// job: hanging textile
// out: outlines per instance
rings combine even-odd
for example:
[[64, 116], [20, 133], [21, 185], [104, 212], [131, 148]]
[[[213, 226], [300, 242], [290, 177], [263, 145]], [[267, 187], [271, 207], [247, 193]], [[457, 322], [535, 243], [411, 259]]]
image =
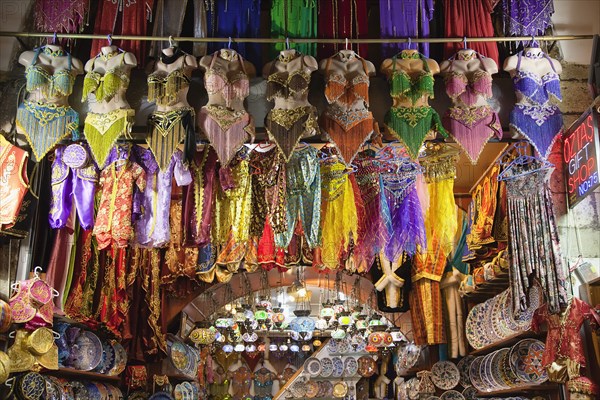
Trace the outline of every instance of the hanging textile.
[[[139, 0], [135, 1], [123, 0], [102, 0], [98, 2], [98, 8], [93, 33], [103, 35], [139, 35], [144, 36], [149, 34], [148, 29], [148, 23], [153, 21], [152, 14], [154, 7], [154, 0]], [[142, 66], [146, 64], [146, 41], [115, 41], [115, 44], [122, 48], [135, 54], [138, 64]], [[101, 47], [106, 46], [106, 40], [93, 40], [90, 55], [90, 59], [99, 54]], [[116, 25], [120, 20], [120, 26]]]
[[[368, 13], [366, 0], [333, 0], [329, 1], [317, 1], [318, 29], [318, 38], [344, 38], [354, 39], [366, 38], [368, 35]], [[320, 43], [318, 46], [318, 55], [320, 59], [330, 57], [343, 46], [336, 44], [330, 44]], [[368, 44], [352, 45], [361, 56], [367, 58]]]
[[87, 23], [90, 1], [88, 0], [36, 0], [34, 8], [34, 22], [37, 32], [78, 33], [83, 31]]
[[[495, 35], [491, 17], [496, 1], [492, 0], [444, 0], [445, 30], [445, 37], [494, 37]], [[470, 48], [487, 57], [492, 58], [498, 65], [499, 59], [499, 54], [496, 42], [473, 42], [468, 44]], [[448, 58], [458, 50], [463, 47], [463, 43], [444, 43], [444, 57]]]
[[[434, 0], [380, 0], [380, 18], [381, 38], [428, 38], [430, 32], [429, 23], [432, 19], [434, 15]], [[408, 43], [382, 43], [383, 58], [387, 58], [392, 56], [401, 50], [410, 48]], [[421, 43], [418, 47], [425, 56], [429, 56], [429, 43]]]
[[500, 10], [503, 24], [503, 31], [505, 36], [536, 36], [543, 35], [548, 27], [552, 24], [551, 18], [554, 13], [554, 9], [553, 0], [501, 0], [498, 9]]
[[[208, 34], [206, 0], [156, 0], [156, 5], [155, 12], [153, 16], [153, 31], [152, 35], [156, 37], [167, 37], [171, 36], [176, 37], [181, 36], [184, 19], [190, 8], [193, 8], [193, 37], [200, 38], [205, 38]], [[168, 45], [168, 43], [155, 41], [150, 43], [150, 57], [158, 58], [161, 54], [162, 48]], [[206, 55], [207, 51], [207, 43], [198, 42], [194, 42], [192, 54], [197, 57]]]
[[23, 199], [29, 188], [29, 183], [27, 175], [27, 167], [28, 153], [10, 143], [0, 133], [0, 227], [0, 231], [10, 228], [16, 224]]
[[[317, 0], [304, 0], [300, 1], [290, 0], [273, 0], [271, 8], [271, 37], [276, 38], [317, 38]], [[303, 54], [315, 56], [317, 47], [316, 43], [301, 43], [294, 44], [294, 48]], [[285, 43], [278, 43], [273, 46], [272, 55], [273, 57], [277, 55], [279, 51], [285, 49]]]

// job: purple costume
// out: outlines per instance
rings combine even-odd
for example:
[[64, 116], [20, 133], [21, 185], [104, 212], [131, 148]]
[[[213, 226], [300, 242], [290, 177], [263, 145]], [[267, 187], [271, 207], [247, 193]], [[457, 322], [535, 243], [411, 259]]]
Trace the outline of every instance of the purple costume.
[[179, 149], [174, 153], [166, 170], [160, 170], [151, 150], [136, 146], [134, 150], [139, 161], [146, 172], [146, 186], [141, 199], [143, 212], [135, 224], [135, 242], [144, 247], [164, 247], [170, 240], [170, 229], [169, 216], [171, 200], [171, 192], [173, 175], [178, 186], [186, 186], [192, 182], [191, 174], [188, 168], [182, 162], [183, 154]]
[[416, 179], [420, 171], [419, 165], [407, 159], [397, 161], [398, 165], [393, 169], [388, 169], [380, 175], [385, 199], [382, 206], [382, 212], [388, 216], [383, 218], [388, 222], [389, 239], [384, 249], [386, 258], [392, 262], [396, 262], [403, 252], [414, 255], [419, 245], [423, 249], [426, 245], [426, 238], [423, 214], [417, 192]]
[[517, 102], [510, 115], [510, 127], [528, 139], [542, 157], [546, 158], [551, 150], [554, 142], [563, 127], [563, 119], [559, 107], [550, 102], [551, 96], [562, 102], [559, 77], [550, 58], [543, 52], [538, 62], [549, 62], [552, 70], [541, 77], [534, 72], [520, 69], [521, 61], [523, 55], [520, 51], [513, 81]]
[[73, 200], [75, 205], [80, 224], [83, 229], [88, 230], [94, 226], [94, 199], [98, 177], [98, 170], [96, 166], [93, 162], [89, 165], [78, 168], [69, 167], [65, 162], [64, 153], [66, 146], [58, 146], [55, 151], [55, 158], [52, 164], [52, 176], [51, 180], [52, 194], [49, 215], [49, 224], [52, 228], [57, 229], [65, 227], [72, 210]]
[[[429, 37], [429, 21], [433, 18], [434, 12], [434, 0], [380, 0], [380, 16], [381, 38], [425, 38]], [[402, 50], [409, 48], [408, 43], [386, 43], [382, 45], [382, 53], [384, 57], [390, 57]], [[429, 56], [429, 43], [421, 43], [418, 50], [427, 57]]]
[[506, 36], [528, 36], [544, 34], [545, 30], [551, 25], [551, 17], [554, 13], [553, 0], [502, 0], [499, 9], [501, 10], [504, 28], [504, 32]]

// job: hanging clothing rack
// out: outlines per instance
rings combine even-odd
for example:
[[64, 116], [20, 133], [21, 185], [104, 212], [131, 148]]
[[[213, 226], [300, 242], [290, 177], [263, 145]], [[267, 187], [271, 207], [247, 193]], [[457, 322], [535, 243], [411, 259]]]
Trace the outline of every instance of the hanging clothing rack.
[[[511, 42], [544, 41], [587, 40], [593, 39], [595, 35], [567, 35], [545, 36], [518, 36], [503, 37], [441, 38], [376, 38], [372, 39], [330, 38], [247, 38], [185, 37], [166, 37], [122, 35], [110, 35], [111, 40], [167, 41], [190, 42], [200, 42], [207, 43], [211, 42], [254, 43], [286, 43], [287, 40], [290, 44], [300, 43], [354, 44], [369, 43], [417, 43], [462, 43], [466, 40], [468, 42]], [[108, 35], [88, 34], [40, 33], [36, 32], [0, 32], [0, 37], [33, 38], [50, 38], [65, 39], [106, 40]]]

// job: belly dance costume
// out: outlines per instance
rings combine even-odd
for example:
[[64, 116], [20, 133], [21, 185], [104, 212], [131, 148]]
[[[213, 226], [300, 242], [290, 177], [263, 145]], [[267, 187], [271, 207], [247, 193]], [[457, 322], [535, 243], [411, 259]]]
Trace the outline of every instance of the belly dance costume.
[[[154, 111], [148, 118], [149, 133], [146, 141], [156, 160], [160, 169], [164, 171], [169, 167], [172, 157], [180, 143], [184, 141], [184, 160], [189, 160], [195, 152], [196, 139], [194, 122], [195, 118], [194, 108], [188, 106], [165, 111]], [[187, 54], [179, 49], [170, 57], [161, 55], [161, 62], [167, 65], [174, 63], [182, 56], [184, 61], [182, 67], [168, 73], [164, 71], [156, 71], [148, 76], [148, 100], [163, 106], [170, 106], [178, 101], [179, 92], [189, 86], [190, 78], [185, 74], [186, 60]]]
[[235, 53], [241, 69], [233, 77], [229, 77], [226, 71], [214, 65], [219, 52], [215, 52], [210, 65], [204, 77], [205, 86], [209, 95], [220, 94], [225, 100], [225, 105], [207, 105], [202, 108], [199, 114], [199, 125], [215, 150], [222, 166], [226, 167], [249, 136], [254, 139], [254, 127], [251, 117], [246, 110], [234, 110], [229, 107], [234, 100], [244, 100], [249, 94], [249, 81], [241, 54]]
[[311, 146], [306, 146], [293, 152], [289, 161], [286, 166], [286, 186], [287, 198], [286, 221], [286, 231], [275, 234], [275, 243], [278, 248], [287, 248], [291, 241], [297, 228], [297, 221], [301, 224], [304, 238], [310, 249], [314, 248], [318, 245], [321, 210], [321, 176], [319, 160], [317, 156], [318, 150]]
[[322, 197], [321, 246], [321, 254], [322, 266], [331, 270], [338, 269], [340, 265], [340, 258], [348, 250], [351, 238], [356, 244], [358, 240], [358, 218], [354, 192], [348, 172], [344, 163], [337, 161], [326, 161], [321, 164], [322, 186]]
[[539, 56], [540, 62], [543, 56], [550, 64], [553, 70], [540, 77], [534, 72], [521, 70], [520, 66], [522, 57], [533, 58], [537, 57], [520, 52], [513, 81], [517, 99], [515, 107], [510, 114], [510, 127], [528, 140], [542, 157], [547, 158], [553, 146], [554, 142], [563, 128], [563, 119], [559, 107], [551, 103], [551, 98], [562, 101], [559, 76], [556, 72], [551, 59], [544, 52]]
[[[442, 126], [440, 117], [430, 105], [416, 107], [408, 107], [400, 106], [391, 108], [385, 118], [386, 125], [398, 138], [406, 148], [410, 156], [414, 159], [418, 158], [419, 151], [428, 133], [432, 130], [447, 138], [447, 133]], [[421, 59], [423, 63], [423, 70], [416, 77], [412, 77], [406, 72], [402, 70], [396, 71], [396, 55], [392, 59], [393, 69], [390, 79], [390, 93], [393, 98], [401, 101], [410, 100], [414, 105], [422, 96], [434, 97], [434, 77], [430, 70], [426, 58], [421, 54], [417, 53], [409, 54], [404, 52], [399, 56], [403, 59]]]
[[52, 166], [51, 184], [52, 192], [49, 215], [49, 224], [54, 230], [65, 227], [71, 214], [73, 202], [74, 202], [81, 227], [85, 230], [91, 229], [94, 224], [94, 201], [99, 171], [88, 154], [88, 150], [82, 145], [71, 145], [67, 147], [61, 145], [55, 149], [55, 156]]
[[367, 74], [367, 67], [364, 59], [360, 58], [364, 73], [359, 73], [351, 79], [344, 75], [329, 72], [331, 57], [327, 62], [325, 73], [326, 80], [325, 95], [329, 105], [327, 109], [321, 116], [321, 126], [339, 150], [344, 162], [350, 165], [360, 148], [376, 129], [376, 124], [372, 114], [368, 111], [369, 99], [369, 78]]
[[[316, 107], [309, 105], [290, 109], [276, 108], [269, 111], [266, 118], [265, 127], [270, 138], [278, 147], [288, 162], [294, 149], [302, 137], [313, 136], [319, 132]], [[271, 101], [276, 97], [287, 99], [295, 98], [299, 96], [303, 99], [307, 99], [311, 77], [311, 72], [306, 68], [303, 54], [296, 53], [293, 57], [288, 57], [281, 54], [273, 61], [271, 70], [267, 80], [267, 100]], [[300, 69], [293, 71], [275, 71], [276, 62], [287, 64], [297, 57], [301, 58]]]
[[[98, 113], [88, 112], [84, 125], [84, 134], [95, 160], [100, 167], [104, 166], [111, 149], [121, 135], [129, 136], [134, 120], [135, 111], [131, 109], [117, 109], [104, 113]], [[131, 80], [124, 68], [124, 60], [125, 52], [121, 52], [121, 61], [119, 65], [106, 71], [103, 75], [94, 71], [94, 63], [97, 58], [107, 61], [119, 53], [114, 52], [107, 55], [101, 54], [96, 57], [92, 63], [91, 70], [85, 75], [82, 96], [82, 101], [86, 100], [90, 94], [94, 94], [97, 102], [109, 102], [122, 90], [126, 90]]]
[[[444, 118], [444, 125], [450, 134], [465, 152], [472, 164], [476, 164], [481, 153], [488, 140], [494, 135], [500, 139], [503, 133], [499, 118], [495, 110], [488, 105], [477, 106], [478, 99], [492, 99], [492, 76], [485, 68], [482, 57], [479, 53], [474, 53], [481, 62], [483, 70], [477, 70], [469, 78], [465, 73], [453, 71], [452, 67], [454, 59], [450, 60], [449, 74], [445, 77], [446, 92], [453, 101], [453, 106], [448, 109]], [[474, 56], [457, 52], [456, 56], [460, 60], [469, 61]]]
[[[17, 109], [16, 122], [17, 126], [22, 130], [33, 151], [36, 161], [40, 161], [57, 144], [62, 140], [70, 136], [76, 141], [79, 134], [79, 114], [68, 105], [60, 105], [38, 101], [25, 100]], [[47, 55], [53, 57], [61, 57], [65, 55], [62, 50], [54, 51], [47, 47], [36, 49], [31, 63], [26, 69], [26, 90], [30, 93], [39, 89], [45, 98], [53, 98], [59, 96], [68, 96], [72, 93], [75, 80], [75, 74], [72, 69], [71, 55], [67, 53], [68, 61], [68, 68], [52, 72], [46, 69], [43, 65], [37, 64], [39, 55], [42, 51]]]
[[28, 153], [25, 151], [11, 144], [0, 134], [0, 227], [0, 231], [11, 228], [17, 221], [23, 199], [29, 188], [29, 182], [27, 176], [27, 165]]

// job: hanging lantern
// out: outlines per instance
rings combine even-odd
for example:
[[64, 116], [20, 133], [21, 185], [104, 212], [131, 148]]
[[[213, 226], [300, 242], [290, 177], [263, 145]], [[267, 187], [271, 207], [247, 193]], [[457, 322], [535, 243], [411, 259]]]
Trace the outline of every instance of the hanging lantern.
[[304, 344], [301, 349], [303, 350], [301, 351], [307, 352], [311, 351], [311, 346], [308, 344]]
[[331, 303], [327, 302], [323, 303], [323, 307], [320, 312], [320, 317], [326, 321], [328, 324], [331, 319], [335, 317], [335, 312]]
[[209, 326], [211, 325], [204, 321], [204, 322], [200, 323], [199, 326], [192, 330], [189, 335], [189, 339], [196, 345], [208, 345], [213, 343], [216, 339], [216, 329]]
[[315, 328], [321, 331], [326, 331], [329, 326], [328, 322], [325, 319], [321, 318], [317, 320], [315, 324]]
[[234, 319], [230, 315], [226, 314], [219, 314], [218, 318], [215, 321], [214, 326], [218, 329], [222, 331], [233, 327], [234, 323]]
[[333, 307], [335, 314], [336, 315], [337, 315], [342, 312], [346, 311], [344, 304], [345, 303], [341, 300], [336, 300], [333, 306]]
[[309, 334], [312, 338], [312, 334], [315, 328], [315, 322], [310, 316], [310, 310], [295, 310], [294, 313], [297, 316], [289, 324], [291, 330], [297, 333], [302, 340], [309, 340]]
[[366, 330], [368, 326], [367, 316], [364, 314], [359, 314], [355, 320], [355, 326], [358, 331], [361, 332]]
[[222, 347], [223, 352], [227, 354], [231, 354], [234, 350], [234, 346], [228, 343], [228, 344], [223, 345], [223, 349]]
[[318, 339], [317, 339], [313, 341], [313, 346], [316, 347], [320, 347], [322, 345], [322, 341]]
[[342, 328], [343, 329], [347, 329], [352, 323], [352, 317], [351, 317], [349, 312], [347, 311], [341, 311], [337, 316], [338, 323]]
[[280, 330], [285, 320], [285, 315], [283, 312], [283, 308], [279, 307], [275, 307], [277, 308], [273, 308], [272, 323], [273, 321], [274, 326], [278, 328]]

